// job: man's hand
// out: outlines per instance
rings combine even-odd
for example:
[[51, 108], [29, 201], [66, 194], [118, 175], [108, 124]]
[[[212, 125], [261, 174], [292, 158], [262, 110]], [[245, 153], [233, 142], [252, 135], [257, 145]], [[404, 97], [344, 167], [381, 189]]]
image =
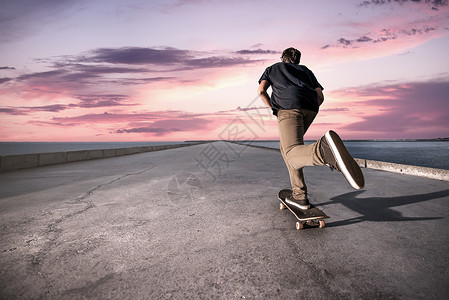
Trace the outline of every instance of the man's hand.
[[266, 80], [262, 80], [259, 85], [259, 86], [257, 90], [258, 95], [264, 102], [267, 105], [271, 108], [271, 102], [270, 97], [267, 92], [268, 87], [269, 89], [270, 83]]

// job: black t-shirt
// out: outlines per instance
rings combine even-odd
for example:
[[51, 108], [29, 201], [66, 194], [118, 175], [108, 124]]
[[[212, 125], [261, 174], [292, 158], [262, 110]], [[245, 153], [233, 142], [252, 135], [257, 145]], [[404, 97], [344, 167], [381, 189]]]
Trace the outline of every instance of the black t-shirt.
[[296, 64], [279, 62], [267, 68], [259, 80], [259, 85], [262, 80], [267, 80], [270, 84], [272, 88], [271, 103], [273, 110], [273, 114], [277, 115], [277, 111], [281, 109], [295, 109], [302, 108], [317, 112], [319, 111], [318, 96], [315, 89], [318, 88], [324, 89], [319, 83], [313, 73], [306, 66]]

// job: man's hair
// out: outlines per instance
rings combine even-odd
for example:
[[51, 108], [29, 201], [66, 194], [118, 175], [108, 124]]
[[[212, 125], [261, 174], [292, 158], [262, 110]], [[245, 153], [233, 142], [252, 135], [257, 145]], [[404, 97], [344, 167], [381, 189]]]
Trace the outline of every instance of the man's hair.
[[291, 47], [284, 50], [281, 57], [282, 61], [286, 63], [290, 63], [299, 64], [301, 56], [301, 52], [298, 50], [294, 48]]

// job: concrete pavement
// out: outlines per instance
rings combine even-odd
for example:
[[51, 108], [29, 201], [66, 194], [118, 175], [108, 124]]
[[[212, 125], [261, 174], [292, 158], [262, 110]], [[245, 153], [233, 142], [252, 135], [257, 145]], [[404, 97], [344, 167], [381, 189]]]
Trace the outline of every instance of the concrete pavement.
[[449, 182], [369, 169], [363, 169], [367, 184], [364, 190], [354, 191], [346, 182], [342, 175], [325, 167], [305, 168], [311, 201], [330, 216], [324, 229], [295, 230], [295, 218], [288, 212], [279, 210], [276, 195], [279, 190], [289, 186], [287, 171], [278, 152], [222, 142], [182, 148], [0, 173], [0, 299], [7, 299], [197, 299], [219, 298], [224, 299], [299, 299], [306, 298], [329, 299], [447, 299], [449, 295], [449, 220]]

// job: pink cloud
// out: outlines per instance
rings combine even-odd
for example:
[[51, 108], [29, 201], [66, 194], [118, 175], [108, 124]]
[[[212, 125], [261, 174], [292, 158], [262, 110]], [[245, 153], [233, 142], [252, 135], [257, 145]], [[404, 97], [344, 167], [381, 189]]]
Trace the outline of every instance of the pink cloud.
[[169, 119], [159, 120], [149, 123], [139, 123], [129, 124], [133, 126], [132, 127], [120, 129], [116, 129], [116, 133], [150, 133], [156, 136], [164, 136], [169, 135], [175, 132], [193, 132], [198, 130], [203, 131], [208, 128], [209, 124], [213, 123], [213, 120], [196, 118], [183, 118], [181, 119]]
[[210, 113], [191, 113], [183, 111], [166, 111], [107, 113], [86, 114], [68, 117], [54, 117], [50, 120], [30, 120], [28, 124], [47, 128], [52, 131], [58, 128], [70, 128], [70, 130], [80, 130], [84, 128], [94, 130], [99, 134], [105, 134], [115, 140], [133, 140], [146, 137], [155, 140], [161, 140], [198, 139], [230, 139], [229, 134], [234, 138], [243, 139], [248, 139], [272, 138], [276, 138], [277, 129], [276, 124], [271, 120], [266, 109], [258, 107], [248, 107], [244, 109], [239, 107], [233, 110]]
[[[17, 106], [27, 107], [29, 113], [33, 109], [26, 104], [31, 101], [41, 104], [60, 102], [65, 103], [72, 108], [77, 107], [89, 108], [131, 105], [128, 100], [141, 90], [158, 86], [164, 89], [182, 86], [193, 86], [202, 84], [206, 81], [211, 81], [216, 73], [224, 74], [229, 69], [240, 68], [256, 64], [263, 60], [246, 57], [239, 52], [229, 51], [219, 55], [214, 52], [209, 52], [178, 49], [170, 47], [156, 48], [132, 47], [122, 47], [118, 48], [100, 48], [76, 55], [56, 57], [48, 59], [36, 60], [51, 70], [23, 73], [18, 76], [0, 78], [0, 94], [14, 98]], [[80, 99], [81, 103], [69, 103], [70, 99]], [[2, 112], [8, 113], [9, 104]], [[3, 106], [8, 105], [3, 100]]]
[[15, 115], [27, 115], [32, 114], [38, 112], [50, 112], [55, 113], [69, 109], [82, 108], [102, 108], [109, 107], [128, 106], [132, 106], [136, 104], [127, 104], [126, 102], [129, 100], [127, 96], [123, 95], [109, 94], [111, 95], [106, 94], [104, 95], [82, 95], [76, 96], [81, 100], [79, 103], [61, 104], [56, 104], [41, 106], [30, 106], [4, 107], [0, 107], [0, 114]]
[[[235, 76], [236, 69], [260, 62], [260, 59], [248, 58], [245, 54], [232, 51], [219, 55], [204, 52], [171, 48], [149, 48], [123, 47], [92, 50], [82, 55], [64, 56], [42, 60], [50, 69], [46, 71], [22, 73], [1, 84], [0, 91], [2, 98], [0, 112], [9, 123], [14, 122], [19, 133], [26, 128], [28, 132], [47, 140], [50, 136], [65, 139], [78, 139], [84, 134], [93, 137], [99, 134], [104, 134], [114, 140], [150, 138], [159, 138], [172, 140], [177, 134], [205, 136], [208, 134], [215, 135], [214, 130], [240, 111], [196, 114], [182, 110], [191, 108], [188, 102], [177, 100], [177, 111], [152, 111], [153, 103], [165, 102], [159, 99], [169, 98], [176, 99], [185, 95], [199, 94], [219, 88], [240, 79]], [[63, 128], [71, 132], [66, 134], [61, 131]], [[226, 75], [234, 80], [228, 81]], [[7, 101], [14, 98], [14, 102]]]
[[[449, 81], [443, 80], [442, 81], [412, 82], [405, 84], [374, 85], [338, 91], [334, 91], [332, 95], [348, 99], [358, 99], [353, 106], [366, 107], [364, 114], [359, 114], [360, 121], [344, 124], [341, 128], [353, 137], [364, 138], [428, 138], [449, 137]], [[349, 106], [349, 115], [354, 110]]]
[[[155, 112], [117, 113], [88, 114], [70, 117], [55, 117], [50, 121], [29, 121], [30, 124], [49, 127], [62, 126], [75, 127], [98, 126], [113, 133], [126, 134], [137, 133], [158, 136], [166, 136], [176, 132], [191, 132], [209, 130], [214, 118], [214, 114], [197, 114], [178, 111], [153, 111]], [[106, 127], [102, 126], [103, 123]]]
[[167, 113], [165, 112], [133, 113], [117, 113], [119, 114], [109, 113], [105, 112], [100, 114], [96, 113], [76, 116], [70, 117], [54, 117], [53, 120], [58, 123], [82, 124], [97, 123], [116, 123], [138, 121], [143, 121], [154, 120], [162, 116]]

